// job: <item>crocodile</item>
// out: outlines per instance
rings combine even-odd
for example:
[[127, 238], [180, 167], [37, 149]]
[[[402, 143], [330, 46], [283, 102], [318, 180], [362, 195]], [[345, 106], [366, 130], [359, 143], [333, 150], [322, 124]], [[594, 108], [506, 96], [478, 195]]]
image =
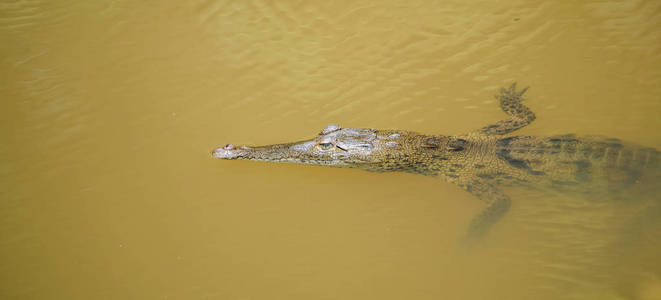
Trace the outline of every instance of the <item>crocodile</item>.
[[335, 124], [327, 125], [315, 138], [296, 142], [262, 146], [245, 146], [237, 147], [230, 143], [212, 151], [213, 157], [223, 159], [280, 162], [361, 169], [374, 172], [406, 172], [438, 177], [457, 185], [475, 197], [485, 202], [485, 207], [471, 222], [468, 229], [468, 236], [482, 236], [507, 212], [511, 204], [510, 197], [503, 192], [503, 187], [516, 185], [603, 196], [609, 194], [616, 193], [629, 186], [643, 184], [658, 186], [661, 181], [661, 153], [656, 149], [625, 142], [615, 138], [595, 136], [578, 136], [571, 134], [552, 136], [517, 136], [509, 134], [533, 122], [537, 118], [530, 108], [523, 104], [526, 88], [517, 91], [515, 82], [508, 88], [502, 88], [496, 97], [502, 110], [510, 117], [493, 124], [459, 135], [430, 135], [400, 130], [380, 130], [368, 128], [343, 128]]

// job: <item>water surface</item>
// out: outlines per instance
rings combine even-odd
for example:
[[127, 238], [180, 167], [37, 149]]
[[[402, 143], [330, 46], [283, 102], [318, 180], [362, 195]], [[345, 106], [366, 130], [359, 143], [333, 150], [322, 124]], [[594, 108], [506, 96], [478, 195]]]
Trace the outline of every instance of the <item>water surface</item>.
[[530, 87], [527, 103], [539, 117], [519, 134], [550, 135], [567, 133], [605, 135], [661, 149], [661, 3], [657, 1], [470, 1], [335, 1], [326, 4], [292, 1], [161, 1], [157, 4], [132, 1], [37, 1], [8, 1], [0, 4], [0, 272], [0, 298], [13, 299], [655, 299], [661, 297], [661, 227], [658, 214], [644, 212], [660, 196], [614, 203], [516, 188], [506, 190], [514, 201], [511, 211], [476, 247], [459, 248], [458, 241], [483, 204], [458, 188], [434, 178], [405, 174], [379, 174], [344, 169], [212, 160], [210, 150], [225, 143], [266, 144], [299, 140], [313, 136], [329, 122], [344, 126], [410, 130], [432, 134], [459, 134], [505, 118], [493, 98], [498, 89], [515, 81]]

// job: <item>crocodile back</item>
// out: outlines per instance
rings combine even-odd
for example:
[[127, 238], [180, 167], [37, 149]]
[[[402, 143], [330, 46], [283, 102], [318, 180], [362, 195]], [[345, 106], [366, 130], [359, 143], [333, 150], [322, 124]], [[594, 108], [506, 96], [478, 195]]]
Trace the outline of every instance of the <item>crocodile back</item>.
[[577, 137], [573, 135], [542, 137], [517, 136], [504, 138], [498, 141], [496, 154], [513, 168], [518, 170], [519, 177], [526, 182], [539, 187], [549, 187], [555, 190], [588, 194], [609, 195], [619, 194], [625, 189], [635, 186], [637, 190], [659, 190], [661, 175], [661, 152], [655, 149], [624, 142], [617, 139], [595, 136]]

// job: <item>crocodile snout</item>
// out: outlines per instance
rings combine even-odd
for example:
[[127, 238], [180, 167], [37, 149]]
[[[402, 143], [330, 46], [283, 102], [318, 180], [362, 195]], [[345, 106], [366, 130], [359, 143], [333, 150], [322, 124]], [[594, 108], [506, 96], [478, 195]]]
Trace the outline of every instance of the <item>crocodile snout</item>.
[[214, 158], [228, 159], [232, 159], [240, 157], [245, 154], [247, 148], [246, 147], [242, 147], [238, 149], [232, 144], [228, 144], [223, 147], [220, 147], [214, 150], [212, 154]]

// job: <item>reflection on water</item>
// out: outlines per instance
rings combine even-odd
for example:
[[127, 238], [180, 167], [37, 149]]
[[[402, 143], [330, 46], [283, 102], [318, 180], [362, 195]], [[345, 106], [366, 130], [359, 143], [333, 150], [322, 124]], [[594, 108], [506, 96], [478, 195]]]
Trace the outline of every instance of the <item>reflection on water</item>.
[[75, 299], [106, 298], [315, 299], [561, 299], [653, 299], [661, 297], [661, 212], [659, 195], [625, 191], [620, 200], [596, 199], [514, 186], [504, 189], [513, 200], [509, 214], [470, 250], [457, 245], [469, 222], [485, 205], [453, 185], [434, 178], [401, 173], [376, 174], [357, 170], [211, 160], [208, 150], [226, 141], [247, 144], [268, 144], [306, 139], [330, 122], [345, 126], [410, 130], [430, 134], [459, 134], [503, 119], [493, 95], [505, 84], [515, 81], [532, 86], [526, 103], [537, 113], [537, 120], [519, 134], [545, 136], [570, 133], [613, 137], [661, 150], [661, 101], [661, 62], [658, 0], [633, 2], [585, 1], [581, 3], [487, 2], [335, 2], [326, 4], [248, 1], [162, 2], [160, 6], [122, 1], [20, 1], [0, 4], [1, 69], [0, 109], [4, 112], [0, 128], [0, 213], [0, 297]]

